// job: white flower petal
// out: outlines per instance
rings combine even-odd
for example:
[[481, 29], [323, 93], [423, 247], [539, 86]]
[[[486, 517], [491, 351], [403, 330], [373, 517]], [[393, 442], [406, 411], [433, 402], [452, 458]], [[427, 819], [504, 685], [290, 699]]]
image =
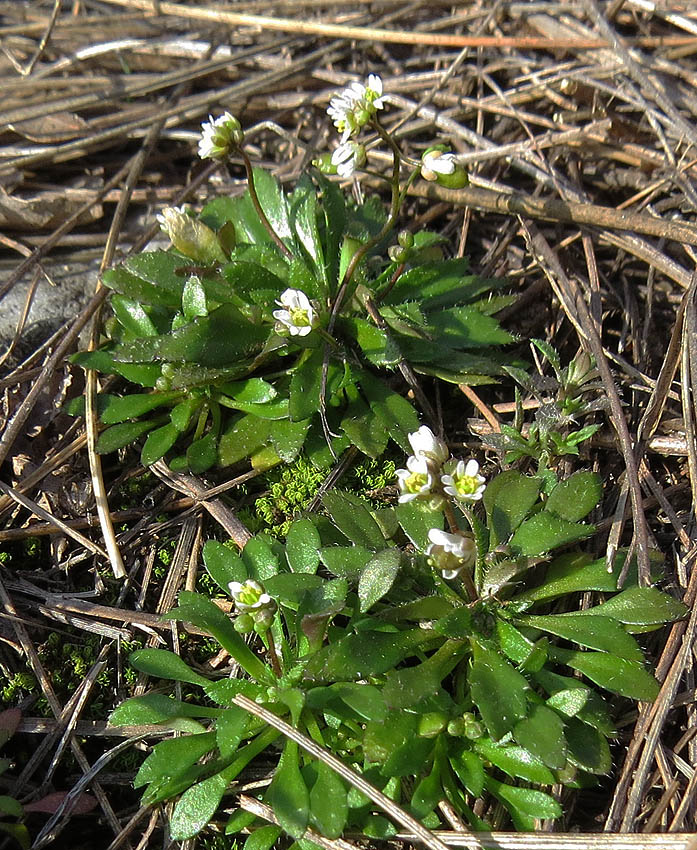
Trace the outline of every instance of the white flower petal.
[[477, 477], [479, 473], [479, 466], [478, 462], [474, 459], [468, 460], [466, 465], [463, 464], [464, 468], [464, 475], [471, 477]]

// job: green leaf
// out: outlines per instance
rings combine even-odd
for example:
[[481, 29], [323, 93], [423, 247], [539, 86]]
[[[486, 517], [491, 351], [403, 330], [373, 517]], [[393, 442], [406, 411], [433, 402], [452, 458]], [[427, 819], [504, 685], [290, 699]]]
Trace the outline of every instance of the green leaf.
[[522, 719], [527, 713], [527, 691], [529, 687], [527, 680], [496, 652], [485, 647], [476, 640], [472, 640], [473, 660], [468, 676], [473, 700], [479, 709], [483, 720], [493, 739], [498, 740], [512, 730], [518, 720]]
[[245, 296], [252, 303], [262, 306], [271, 307], [285, 287], [284, 280], [271, 270], [256, 262], [249, 262], [245, 260], [234, 260], [223, 267], [222, 272], [231, 293]]
[[166, 336], [160, 337], [159, 355], [163, 360], [193, 362], [201, 366], [219, 367], [229, 365], [254, 354], [260, 351], [269, 333], [267, 326], [252, 324], [233, 304], [223, 304], [206, 316], [198, 317]]
[[689, 609], [681, 602], [653, 587], [633, 587], [625, 590], [598, 606], [592, 609], [593, 613], [601, 614], [612, 617], [630, 627], [635, 626], [644, 626], [659, 625], [679, 619], [685, 616]]
[[185, 432], [188, 428], [194, 415], [201, 408], [203, 401], [201, 398], [194, 396], [183, 400], [170, 411], [170, 419], [175, 428], [181, 433]]
[[375, 366], [382, 367], [393, 367], [401, 360], [401, 353], [397, 345], [387, 333], [379, 328], [372, 322], [359, 317], [345, 317], [339, 323], [340, 330], [358, 345], [364, 357]]
[[225, 834], [228, 835], [235, 834], [252, 825], [256, 818], [254, 814], [241, 809], [237, 809], [231, 815], [225, 828]]
[[290, 526], [286, 538], [286, 556], [291, 570], [295, 573], [304, 573], [315, 574], [320, 561], [319, 550], [321, 546], [320, 536], [314, 524], [308, 519], [302, 519], [294, 520]]
[[469, 750], [465, 749], [459, 753], [449, 754], [449, 761], [456, 775], [466, 790], [475, 797], [480, 797], [484, 788], [484, 780], [485, 774], [481, 758]]
[[161, 784], [165, 781], [169, 781], [181, 775], [204, 756], [216, 747], [216, 737], [213, 731], [196, 735], [188, 735], [159, 742], [153, 747], [152, 751], [142, 764], [133, 782], [134, 789], [153, 783]]
[[540, 478], [525, 476], [515, 470], [506, 470], [489, 482], [483, 496], [483, 503], [486, 509], [490, 534], [490, 546], [493, 550], [497, 544], [507, 541], [537, 501], [542, 482]]
[[267, 825], [256, 829], [247, 837], [242, 850], [271, 850], [275, 846], [278, 839], [282, 833], [281, 827], [274, 825]]
[[342, 418], [340, 427], [352, 443], [362, 452], [372, 458], [377, 458], [384, 453], [388, 440], [388, 436], [381, 422], [361, 398], [357, 397], [347, 407]]
[[191, 472], [195, 474], [201, 474], [214, 466], [218, 458], [218, 439], [216, 434], [212, 431], [201, 438], [191, 443], [186, 452], [187, 463]]
[[422, 778], [417, 784], [412, 795], [410, 805], [413, 816], [421, 820], [434, 810], [440, 801], [444, 797], [444, 793], [441, 782], [440, 771], [440, 766], [434, 763], [433, 769], [427, 776]]
[[141, 455], [141, 465], [148, 466], [154, 463], [161, 458], [172, 448], [179, 436], [179, 431], [173, 424], [169, 423], [162, 426], [149, 433], [142, 450]]
[[[534, 674], [535, 681], [542, 685], [545, 691], [551, 695], [548, 704], [564, 714], [576, 716], [585, 723], [597, 729], [608, 738], [615, 735], [615, 728], [611, 718], [607, 704], [600, 695], [578, 679], [560, 675], [543, 669]], [[568, 692], [577, 692], [581, 697], [576, 697]]]
[[118, 422], [124, 422], [128, 419], [136, 419], [144, 414], [163, 406], [181, 398], [181, 393], [177, 392], [169, 393], [136, 393], [120, 398], [116, 396], [109, 396], [105, 407], [101, 414], [100, 418], [105, 425], [112, 425]]
[[184, 286], [182, 297], [182, 312], [186, 320], [191, 320], [199, 316], [207, 316], [208, 310], [206, 295], [204, 288], [199, 278], [195, 276], [191, 276], [187, 280]]
[[408, 435], [419, 429], [420, 422], [417, 412], [407, 399], [390, 389], [385, 382], [362, 370], [358, 374], [358, 379], [362, 390], [373, 412], [393, 441], [405, 452], [411, 452]]
[[457, 348], [478, 348], [506, 344], [513, 341], [514, 337], [502, 328], [497, 320], [483, 313], [475, 307], [455, 307], [430, 314], [428, 322], [428, 331], [441, 345], [445, 344]]
[[378, 601], [386, 595], [392, 587], [399, 572], [401, 557], [400, 551], [395, 548], [389, 548], [377, 553], [366, 566], [360, 577], [358, 585], [358, 596], [360, 604], [360, 612], [365, 613]]
[[384, 549], [385, 539], [378, 525], [363, 502], [357, 497], [351, 494], [336, 490], [331, 490], [323, 495], [322, 500], [325, 507], [338, 529], [353, 543], [375, 550]]
[[626, 659], [637, 661], [643, 661], [643, 655], [637, 643], [624, 629], [620, 623], [610, 617], [597, 616], [594, 608], [592, 613], [581, 612], [565, 615], [526, 616], [520, 618], [519, 623], [553, 634], [588, 648], [612, 653]]
[[157, 330], [152, 320], [141, 304], [137, 301], [133, 301], [117, 294], [112, 294], [110, 301], [111, 307], [120, 323], [124, 328], [135, 336], [140, 337], [157, 336]]
[[490, 290], [505, 285], [504, 281], [490, 280], [467, 274], [470, 265], [466, 257], [419, 265], [401, 275], [384, 300], [385, 304], [393, 305], [405, 301], [419, 301], [425, 311], [445, 308], [470, 301]]
[[569, 666], [600, 686], [610, 691], [632, 699], [647, 701], [653, 701], [659, 693], [658, 681], [639, 663], [602, 652], [584, 652], [568, 650], [557, 647], [550, 647], [549, 652], [551, 658], [559, 663]]
[[513, 744], [497, 743], [486, 737], [474, 741], [472, 745], [476, 753], [511, 777], [544, 785], [551, 785], [556, 781], [555, 776], [542, 760], [524, 747]]
[[330, 839], [335, 839], [341, 836], [346, 825], [348, 813], [347, 791], [342, 781], [334, 771], [324, 762], [319, 761], [316, 765], [317, 778], [312, 787], [309, 798], [311, 822], [321, 834]]
[[278, 394], [274, 386], [270, 383], [260, 378], [255, 377], [225, 384], [220, 387], [221, 391], [237, 401], [249, 404], [263, 404], [273, 400]]
[[431, 528], [443, 529], [443, 513], [439, 510], [433, 510], [415, 500], [408, 503], [398, 504], [395, 509], [398, 520], [406, 535], [418, 551], [425, 551], [429, 544], [428, 534]]
[[595, 526], [567, 521], [548, 511], [542, 511], [526, 520], [520, 525], [510, 541], [511, 550], [518, 555], [536, 556], [541, 555], [561, 546], [583, 539], [594, 532]]
[[212, 818], [218, 807], [228, 784], [226, 778], [219, 773], [194, 785], [185, 791], [175, 807], [169, 823], [172, 840], [181, 841], [191, 838], [200, 832]]
[[354, 681], [389, 671], [401, 661], [415, 653], [421, 645], [434, 638], [422, 629], [415, 629], [395, 633], [373, 632], [368, 634], [364, 632], [351, 634], [321, 649], [311, 657], [306, 668], [306, 674], [310, 679], [333, 681]]
[[316, 275], [322, 278], [325, 284], [327, 283], [326, 271], [322, 244], [317, 223], [318, 210], [317, 197], [317, 192], [309, 176], [305, 173], [298, 182], [294, 191], [288, 199], [291, 227], [312, 263]]
[[330, 689], [332, 693], [337, 694], [342, 701], [365, 720], [381, 722], [385, 720], [387, 715], [387, 705], [380, 690], [375, 686], [350, 682], [333, 684]]
[[319, 555], [322, 562], [329, 571], [336, 576], [352, 577], [358, 575], [365, 567], [373, 556], [373, 552], [362, 546], [327, 546], [319, 550]]
[[147, 421], [145, 422], [125, 422], [120, 425], [113, 425], [101, 433], [97, 442], [97, 453], [103, 455], [108, 454], [129, 445], [134, 442], [156, 426], [158, 422]]
[[528, 659], [535, 648], [535, 644], [527, 638], [516, 628], [506, 620], [497, 617], [495, 626], [497, 639], [500, 646], [506, 656], [520, 666]]
[[609, 572], [604, 558], [589, 563], [589, 557], [583, 553], [569, 553], [556, 558], [549, 566], [544, 583], [540, 586], [513, 596], [515, 603], [545, 601], [572, 593], [592, 590], [610, 592], [617, 591], [617, 577], [622, 566], [616, 565], [616, 573]]
[[544, 705], [531, 705], [528, 716], [518, 722], [514, 727], [513, 734], [516, 741], [550, 768], [557, 769], [562, 768], [566, 762], [566, 744], [564, 734], [564, 725], [558, 714], [552, 709]]
[[31, 843], [32, 843], [29, 832], [24, 824], [16, 823], [11, 824], [7, 823], [0, 823], [0, 832], [3, 832], [13, 838], [22, 850], [30, 850]]
[[294, 370], [291, 377], [289, 403], [289, 413], [292, 421], [301, 421], [309, 419], [319, 410], [322, 380], [323, 360], [323, 350], [320, 348], [310, 352]]
[[130, 664], [138, 670], [151, 676], [203, 686], [208, 685], [208, 680], [192, 669], [176, 654], [168, 650], [152, 648], [133, 651], [130, 657]]
[[551, 493], [545, 505], [545, 509], [570, 522], [576, 522], [584, 518], [598, 503], [602, 495], [602, 478], [596, 473], [585, 471], [578, 471], [565, 480], [558, 483]]
[[473, 614], [470, 608], [466, 607], [460, 607], [452, 611], [434, 623], [433, 628], [436, 633], [450, 638], [461, 639], [478, 632], [478, 629], [475, 627]]
[[229, 595], [229, 583], [232, 581], [244, 583], [249, 577], [246, 565], [239, 556], [228, 547], [214, 540], [209, 540], [203, 545], [203, 560], [208, 573], [225, 593]]
[[273, 421], [270, 427], [270, 436], [271, 442], [280, 459], [287, 464], [296, 459], [302, 448], [311, 423], [310, 419], [299, 421], [292, 421], [288, 419]]
[[233, 420], [220, 438], [218, 448], [218, 457], [221, 467], [229, 466], [251, 455], [258, 449], [265, 445], [269, 434], [270, 424], [268, 420], [261, 420], [252, 415], [244, 415]]
[[235, 705], [224, 710], [216, 722], [216, 742], [222, 759], [228, 759], [235, 753], [246, 731], [249, 724], [250, 715], [244, 710]]
[[0, 795], [0, 815], [7, 815], [18, 818], [24, 816], [24, 808], [18, 801], [11, 797], [6, 795]]
[[174, 718], [185, 717], [219, 717], [221, 709], [200, 706], [178, 700], [162, 694], [151, 693], [126, 700], [117, 707], [109, 718], [109, 724], [114, 726], [135, 725], [133, 726], [167, 723]]
[[[179, 594], [179, 607], [167, 614], [166, 618], [191, 622], [210, 633], [217, 640], [251, 677], [261, 682], [268, 681], [271, 675], [269, 669], [252, 651], [234, 628], [229, 617], [209, 599], [199, 594], [183, 591]], [[208, 686], [208, 680], [204, 679], [204, 684]]]
[[528, 819], [552, 819], [561, 816], [562, 812], [560, 805], [551, 795], [533, 789], [513, 787], [497, 781], [488, 776], [485, 781], [485, 788], [504, 804], [509, 811], [517, 828], [522, 829], [534, 828], [528, 824]]
[[604, 775], [609, 774], [612, 767], [612, 758], [609, 746], [605, 736], [598, 730], [572, 717], [567, 720], [565, 726], [565, 735], [568, 747], [567, 755], [570, 762], [580, 768], [590, 773]]
[[242, 558], [247, 566], [250, 577], [262, 583], [279, 573], [280, 565], [277, 557], [272, 548], [264, 537], [257, 535], [249, 540], [242, 551]]
[[[276, 234], [292, 249], [296, 248], [293, 229], [291, 229], [288, 205], [278, 180], [267, 171], [255, 166], [253, 173], [255, 188], [261, 206]], [[267, 235], [267, 241], [271, 238]]]
[[444, 696], [449, 708], [452, 703], [441, 687], [441, 682], [455, 667], [466, 652], [466, 644], [460, 640], [448, 640], [432, 655], [421, 663], [415, 666], [397, 670], [392, 670], [387, 673], [383, 693], [385, 700], [390, 707], [410, 710], [417, 706], [427, 705], [431, 707]]
[[297, 610], [307, 593], [321, 588], [327, 581], [319, 576], [308, 574], [281, 573], [267, 579], [264, 583], [267, 592], [281, 604], [293, 610]]
[[280, 825], [290, 835], [295, 838], [301, 838], [304, 834], [308, 825], [310, 805], [310, 795], [300, 772], [298, 757], [298, 745], [293, 741], [287, 740], [270, 786], [267, 792], [266, 799], [272, 807]]
[[[173, 262], [178, 266], [184, 265], [185, 260], [163, 252], [154, 252], [170, 269], [160, 282], [151, 282], [123, 266], [105, 271], [102, 279], [104, 284], [111, 289], [124, 296], [130, 301], [140, 304], [148, 304], [176, 310], [180, 308], [184, 280], [169, 273]], [[141, 257], [148, 256], [142, 253]], [[132, 263], [135, 258], [130, 258]]]

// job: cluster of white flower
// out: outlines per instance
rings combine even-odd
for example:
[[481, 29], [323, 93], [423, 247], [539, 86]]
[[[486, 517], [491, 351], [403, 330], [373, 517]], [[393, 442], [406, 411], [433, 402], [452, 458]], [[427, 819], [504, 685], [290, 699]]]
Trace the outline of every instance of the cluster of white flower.
[[375, 115], [377, 110], [383, 108], [384, 102], [382, 80], [377, 74], [370, 74], [366, 85], [355, 81], [338, 94], [332, 97], [327, 111], [337, 129], [342, 135], [342, 143], [346, 142], [351, 136], [355, 136], [366, 123]]
[[244, 138], [240, 123], [231, 113], [227, 112], [215, 119], [209, 115], [209, 122], [202, 123], [202, 133], [198, 145], [198, 154], [201, 159], [225, 159], [230, 153], [232, 148], [240, 145]]
[[[451, 458], [447, 445], [426, 426], [421, 427], [408, 436], [413, 453], [407, 460], [405, 468], [396, 471], [400, 491], [399, 502], [406, 503], [416, 500], [425, 502], [435, 509], [442, 507], [447, 497], [463, 502], [475, 502], [482, 498], [486, 485], [485, 477], [480, 474], [478, 461], [471, 459], [465, 461]], [[432, 566], [441, 571], [444, 578], [449, 579], [455, 578], [462, 569], [471, 567], [476, 559], [476, 546], [474, 540], [466, 534], [449, 533], [433, 527], [429, 532], [429, 544], [426, 553]]]
[[273, 316], [277, 321], [279, 330], [286, 330], [292, 336], [305, 336], [310, 333], [317, 323], [317, 314], [306, 294], [300, 290], [289, 288], [282, 293], [276, 303], [284, 309], [273, 311]]
[[409, 435], [409, 441], [414, 454], [407, 459], [406, 468], [396, 471], [401, 492], [398, 502], [405, 503], [418, 498], [439, 500], [443, 493], [463, 501], [477, 501], [481, 499], [486, 486], [485, 479], [479, 472], [479, 463], [472, 458], [466, 462], [452, 458], [446, 444], [441, 440], [426, 426], [421, 426], [417, 431]]
[[327, 111], [338, 131], [342, 134], [341, 143], [332, 154], [331, 162], [340, 177], [347, 178], [353, 175], [356, 169], [362, 167], [366, 161], [366, 154], [364, 146], [353, 139], [384, 104], [382, 79], [377, 74], [370, 74], [366, 84], [354, 82], [333, 97]]

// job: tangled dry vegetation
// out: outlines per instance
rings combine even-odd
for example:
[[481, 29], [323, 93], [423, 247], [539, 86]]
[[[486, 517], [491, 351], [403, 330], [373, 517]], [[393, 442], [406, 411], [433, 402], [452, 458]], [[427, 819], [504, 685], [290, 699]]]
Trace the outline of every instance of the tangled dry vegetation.
[[[545, 338], [570, 357], [582, 346], [597, 358], [609, 402], [604, 427], [593, 439], [588, 462], [604, 475], [609, 515], [600, 518], [596, 554], [631, 542], [645, 571], [650, 547], [665, 553], [666, 585], [693, 613], [649, 641], [662, 687], [657, 702], [621, 719], [614, 777], [567, 811], [566, 818], [537, 836], [441, 834], [449, 846], [546, 847], [687, 847], [697, 805], [697, 718], [694, 711], [695, 557], [697, 318], [694, 271], [697, 247], [697, 15], [690, 0], [588, 0], [525, 2], [315, 2], [170, 3], [157, 0], [12, 0], [0, 3], [2, 102], [0, 109], [0, 292], [12, 321], [3, 341], [0, 531], [2, 607], [0, 657], [5, 703], [22, 709], [8, 789], [29, 806], [50, 792], [61, 792], [28, 820], [35, 846], [81, 846], [82, 835], [103, 848], [155, 846], [162, 842], [162, 813], [139, 809], [123, 754], [153, 730], [106, 727], [105, 717], [128, 691], [124, 644], [179, 646], [177, 632], [158, 618], [172, 607], [179, 589], [196, 585], [201, 540], [223, 532], [242, 546], [249, 533], [236, 515], [237, 487], [250, 476], [246, 469], [221, 470], [204, 479], [172, 472], [160, 461], [144, 479], [135, 453], [99, 458], [94, 452], [95, 416], [75, 422], [60, 412], [63, 399], [96, 389], [65, 357], [98, 338], [105, 295], [98, 273], [157, 236], [156, 214], [164, 205], [194, 204], [243, 188], [242, 173], [195, 160], [200, 121], [227, 108], [240, 118], [260, 163], [291, 184], [317, 151], [329, 149], [333, 130], [324, 110], [333, 90], [374, 70], [382, 75], [389, 104], [385, 121], [410, 153], [418, 156], [435, 134], [446, 137], [470, 170], [471, 186], [458, 190], [414, 183], [405, 217], [412, 229], [438, 228], [481, 275], [506, 277], [518, 298], [503, 322], [522, 337]], [[504, 385], [476, 390], [464, 386], [444, 411], [450, 439], [477, 448], [481, 437], [512, 417], [513, 389]], [[61, 646], [90, 647], [68, 677]], [[177, 538], [167, 571], [157, 570], [162, 541]], [[76, 274], [82, 289], [72, 302], [63, 295]], [[31, 672], [36, 686], [22, 690], [20, 677]]]

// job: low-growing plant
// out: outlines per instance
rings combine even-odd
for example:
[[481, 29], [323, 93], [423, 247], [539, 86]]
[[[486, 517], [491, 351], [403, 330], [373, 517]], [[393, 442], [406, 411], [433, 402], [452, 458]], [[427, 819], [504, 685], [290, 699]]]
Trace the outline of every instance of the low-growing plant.
[[[413, 453], [398, 474], [399, 504], [375, 509], [353, 494], [332, 489], [323, 496], [324, 514], [293, 521], [284, 545], [265, 533], [252, 538], [239, 555], [216, 541], [206, 543], [203, 554], [207, 573], [234, 600], [234, 618], [201, 594], [182, 592], [170, 619], [192, 623], [214, 636], [246, 675], [240, 678], [210, 678], [165, 649], [144, 649], [131, 655], [132, 666], [149, 675], [199, 686], [205, 698], [184, 703], [157, 692], [125, 701], [110, 717], [113, 724], [157, 723], [191, 734], [157, 743], [135, 777], [146, 805], [179, 796], [170, 823], [172, 837], [183, 840], [198, 833], [215, 814], [230, 785], [255, 758], [278, 760], [265, 796], [285, 833], [300, 840], [309, 826], [332, 839], [349, 829], [384, 839], [396, 828], [373, 808], [369, 799], [346, 785], [325, 763], [315, 761], [234, 702], [241, 694], [289, 721], [429, 827], [444, 826], [438, 805], [445, 800], [475, 831], [492, 827], [474, 808], [482, 794], [498, 802], [518, 830], [533, 830], [541, 819], [560, 817], [561, 807], [550, 786], [583, 787], [611, 770], [612, 705], [603, 694], [650, 702], [659, 690], [635, 636], [684, 615], [686, 606], [653, 587], [639, 587], [631, 564], [622, 590], [606, 564], [577, 548], [595, 529], [584, 520], [603, 495], [599, 475], [581, 470], [550, 486], [550, 480], [509, 469], [486, 483], [476, 460], [451, 459], [447, 445], [424, 426], [408, 436]], [[256, 823], [253, 815], [236, 810], [225, 827], [229, 834]], [[579, 607], [580, 593], [596, 594], [588, 607]], [[272, 845], [280, 833], [265, 827]]]
[[[145, 437], [140, 460], [146, 466], [167, 455], [171, 468], [203, 472], [215, 465], [228, 466], [249, 457], [256, 468], [294, 460], [303, 449], [316, 464], [327, 465], [351, 444], [372, 458], [382, 455], [390, 439], [406, 451], [408, 434], [418, 426], [417, 412], [402, 392], [410, 388], [425, 406], [415, 373], [458, 383], [488, 383], [503, 372], [497, 347], [513, 340], [494, 315], [514, 299], [496, 293], [506, 282], [472, 275], [467, 259], [445, 259], [436, 232], [402, 230], [391, 246], [407, 188], [418, 177], [461, 186], [467, 177], [444, 146], [428, 149], [420, 162], [406, 156], [378, 119], [384, 101], [380, 79], [372, 75], [367, 85], [354, 84], [331, 101], [330, 113], [344, 137], [332, 156], [317, 159], [318, 168], [302, 177], [288, 194], [268, 172], [251, 166], [240, 125], [229, 113], [205, 125], [199, 151], [203, 158], [242, 160], [249, 185], [243, 196], [215, 198], [196, 215], [191, 210], [168, 208], [159, 217], [173, 247], [132, 256], [102, 278], [113, 293], [104, 343], [98, 350], [77, 354], [74, 362], [127, 380], [122, 393], [103, 393], [98, 399], [99, 416], [104, 426], [96, 448], [108, 453]], [[375, 195], [358, 204], [350, 201], [322, 170], [350, 176], [365, 163], [366, 154], [357, 134], [371, 130], [394, 158], [387, 182], [392, 197], [388, 212]], [[69, 408], [76, 414], [84, 409], [81, 398]]]
[[526, 428], [519, 394], [516, 390], [517, 409], [514, 425], [501, 425], [501, 431], [486, 436], [485, 443], [503, 454], [506, 463], [512, 463], [526, 457], [537, 461], [537, 473], [544, 476], [551, 475], [550, 481], [554, 482], [554, 475], [549, 471], [555, 461], [566, 455], [578, 456], [580, 445], [591, 438], [600, 428], [599, 424], [593, 423], [578, 427], [579, 417], [607, 408], [607, 402], [599, 375], [592, 358], [582, 351], [567, 366], [562, 367], [560, 358], [554, 347], [542, 340], [535, 339], [531, 342], [553, 369], [554, 376], [530, 374], [517, 366], [507, 365], [505, 369], [538, 403], [533, 420]]

